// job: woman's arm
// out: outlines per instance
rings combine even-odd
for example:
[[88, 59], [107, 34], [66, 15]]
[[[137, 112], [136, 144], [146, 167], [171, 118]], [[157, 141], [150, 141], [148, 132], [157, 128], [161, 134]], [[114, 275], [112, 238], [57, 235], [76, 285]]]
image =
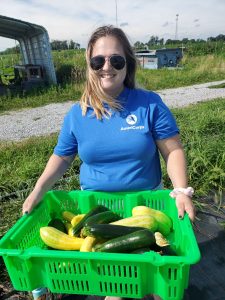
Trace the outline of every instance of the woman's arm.
[[33, 190], [30, 194], [25, 201], [23, 205], [23, 210], [22, 208], [23, 213], [29, 213], [40, 201], [42, 197], [55, 183], [66, 171], [71, 164], [74, 158], [74, 156], [67, 156], [61, 157], [54, 154], [50, 157], [50, 158], [42, 174], [36, 183], [36, 184]]
[[[166, 163], [167, 171], [174, 188], [187, 188], [188, 183], [186, 161], [184, 151], [180, 140], [179, 135], [177, 135], [170, 138], [156, 141], [157, 146], [162, 156]], [[191, 220], [193, 221], [195, 216], [195, 210], [191, 198], [186, 195], [180, 192], [176, 197], [176, 203], [178, 210], [178, 214], [180, 218], [183, 218], [185, 210], [187, 212]]]

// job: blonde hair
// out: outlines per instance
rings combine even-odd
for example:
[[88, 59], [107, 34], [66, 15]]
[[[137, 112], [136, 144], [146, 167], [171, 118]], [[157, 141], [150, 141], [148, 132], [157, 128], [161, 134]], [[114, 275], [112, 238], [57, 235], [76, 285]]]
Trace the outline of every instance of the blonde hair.
[[87, 80], [86, 80], [84, 92], [80, 100], [80, 103], [82, 111], [82, 115], [86, 115], [88, 107], [92, 107], [94, 111], [94, 115], [99, 119], [102, 119], [102, 117], [109, 117], [110, 113], [104, 105], [105, 102], [109, 107], [113, 109], [118, 110], [122, 109], [122, 108], [119, 102], [111, 96], [105, 93], [97, 76], [95, 72], [91, 69], [90, 64], [90, 60], [92, 56], [93, 48], [96, 42], [99, 38], [108, 36], [112, 36], [118, 39], [122, 46], [125, 54], [126, 64], [126, 76], [124, 81], [124, 85], [129, 88], [135, 88], [136, 59], [131, 46], [124, 32], [119, 28], [110, 25], [108, 26], [103, 26], [94, 31], [88, 43], [86, 52], [87, 72]]

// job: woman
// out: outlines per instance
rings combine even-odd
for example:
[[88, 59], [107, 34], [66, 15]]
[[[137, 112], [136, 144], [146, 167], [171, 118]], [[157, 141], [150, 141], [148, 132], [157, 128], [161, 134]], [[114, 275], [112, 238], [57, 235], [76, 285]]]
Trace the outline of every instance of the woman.
[[38, 203], [42, 197], [65, 172], [72, 162], [77, 152], [82, 160], [80, 172], [80, 182], [82, 190], [116, 191], [153, 190], [162, 188], [161, 170], [159, 156], [159, 151], [166, 163], [168, 173], [174, 188], [172, 195], [175, 199], [178, 210], [178, 216], [182, 219], [186, 211], [191, 220], [194, 221], [194, 208], [191, 198], [193, 190], [187, 187], [187, 177], [185, 157], [179, 136], [179, 131], [173, 116], [157, 94], [140, 89], [135, 88], [135, 82], [136, 60], [129, 41], [121, 29], [110, 26], [104, 26], [99, 28], [92, 34], [86, 51], [87, 69], [87, 79], [85, 89], [80, 101], [74, 105], [65, 118], [58, 141], [53, 154], [50, 158], [43, 173], [37, 182], [34, 189], [23, 204], [23, 212], [29, 213]]

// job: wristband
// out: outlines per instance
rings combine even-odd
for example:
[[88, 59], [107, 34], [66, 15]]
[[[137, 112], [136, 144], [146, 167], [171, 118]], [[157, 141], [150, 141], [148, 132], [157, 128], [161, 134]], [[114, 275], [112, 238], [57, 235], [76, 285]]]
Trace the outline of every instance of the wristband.
[[176, 198], [177, 195], [181, 193], [182, 193], [190, 197], [192, 197], [194, 193], [194, 189], [192, 187], [189, 187], [185, 188], [176, 188], [171, 191], [169, 195], [173, 198]]

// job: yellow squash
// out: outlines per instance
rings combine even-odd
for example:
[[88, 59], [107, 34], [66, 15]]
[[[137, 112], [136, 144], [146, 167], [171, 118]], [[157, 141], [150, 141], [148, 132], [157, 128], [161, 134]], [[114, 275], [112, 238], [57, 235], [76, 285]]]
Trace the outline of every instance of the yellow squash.
[[69, 236], [69, 235], [62, 232], [53, 227], [47, 226], [45, 227], [41, 227], [40, 230], [40, 234], [41, 238], [45, 244], [52, 248], [62, 250], [80, 250], [81, 247], [84, 241], [84, 239], [76, 237]]
[[155, 232], [154, 235], [156, 240], [156, 244], [161, 247], [164, 247], [170, 245], [169, 241], [159, 232]]
[[69, 211], [63, 211], [62, 214], [63, 219], [69, 222], [71, 222], [71, 221], [76, 215]]
[[97, 240], [96, 238], [89, 236], [87, 236], [84, 240], [84, 242], [81, 247], [80, 250], [80, 252], [92, 252], [92, 249], [95, 244]]
[[85, 214], [80, 214], [76, 215], [72, 218], [71, 223], [73, 227], [76, 225], [84, 218]]
[[154, 232], [158, 229], [158, 223], [155, 218], [149, 215], [145, 215], [141, 216], [134, 216], [126, 218], [110, 223], [110, 224], [126, 226], [130, 226], [141, 227], [146, 228]]
[[139, 217], [148, 215], [153, 217], [157, 220], [158, 224], [158, 231], [162, 233], [165, 236], [167, 236], [170, 232], [172, 229], [172, 219], [163, 212], [155, 209], [150, 208], [146, 206], [137, 206], [133, 208], [132, 213], [133, 216], [139, 216]]

